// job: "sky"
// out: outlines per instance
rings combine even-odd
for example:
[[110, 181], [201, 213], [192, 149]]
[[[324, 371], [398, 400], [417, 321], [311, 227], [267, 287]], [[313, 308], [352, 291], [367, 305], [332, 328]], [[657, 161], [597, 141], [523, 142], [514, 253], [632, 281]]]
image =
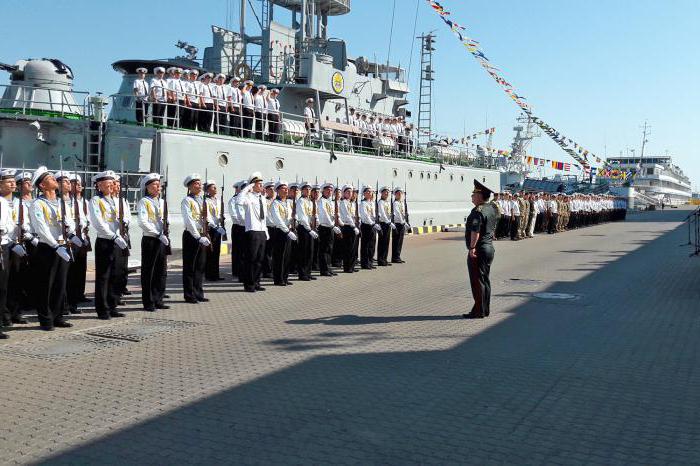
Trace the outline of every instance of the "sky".
[[[644, 121], [651, 126], [645, 155], [669, 155], [691, 178], [695, 192], [700, 190], [700, 94], [697, 83], [700, 72], [700, 27], [700, 1], [696, 0], [511, 0], [491, 1], [441, 0], [454, 21], [467, 27], [467, 35], [479, 41], [486, 55], [533, 107], [534, 114], [601, 157], [627, 154], [631, 148], [640, 154]], [[112, 70], [111, 63], [120, 59], [173, 57], [182, 53], [173, 46], [180, 39], [199, 47], [201, 53], [211, 42], [210, 25], [238, 25], [237, 0], [102, 1], [88, 0], [0, 0], [0, 16], [5, 19], [0, 36], [0, 62], [11, 63], [24, 58], [58, 57], [73, 68], [76, 89], [111, 94], [117, 91], [121, 76]], [[413, 41], [414, 35], [433, 30], [437, 32], [433, 105], [434, 130], [458, 137], [495, 126], [494, 147], [508, 149], [519, 110], [455, 38], [423, 0], [351, 0], [352, 14], [329, 19], [330, 36], [347, 40], [349, 56], [364, 56], [386, 62], [392, 26], [390, 62], [408, 68], [411, 61], [411, 106], [417, 106], [419, 41]], [[534, 140], [530, 154], [571, 163], [570, 157], [544, 135]], [[1, 73], [0, 83], [7, 84], [9, 75]], [[255, 19], [249, 14], [249, 31]], [[234, 13], [229, 13], [229, 3], [234, 3]]]

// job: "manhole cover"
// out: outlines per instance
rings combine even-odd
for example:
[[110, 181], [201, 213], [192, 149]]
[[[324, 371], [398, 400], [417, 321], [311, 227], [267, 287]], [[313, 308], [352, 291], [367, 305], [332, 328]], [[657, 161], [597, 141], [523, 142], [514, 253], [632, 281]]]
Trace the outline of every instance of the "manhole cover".
[[533, 296], [540, 299], [553, 300], [576, 300], [580, 298], [579, 295], [564, 293], [541, 292], [539, 293], [534, 293]]
[[200, 325], [200, 323], [162, 319], [143, 318], [138, 320], [97, 328], [89, 330], [85, 332], [89, 335], [105, 338], [138, 342], [156, 335], [172, 333], [179, 330], [190, 328]]
[[506, 284], [510, 284], [535, 285], [539, 285], [545, 283], [541, 280], [533, 279], [515, 278], [512, 278], [505, 281]]
[[126, 342], [96, 338], [90, 336], [77, 334], [70, 334], [57, 339], [42, 340], [30, 342], [25, 342], [7, 345], [0, 347], [0, 354], [4, 355], [19, 356], [40, 359], [52, 360], [92, 353], [97, 350], [115, 347], [126, 344]]

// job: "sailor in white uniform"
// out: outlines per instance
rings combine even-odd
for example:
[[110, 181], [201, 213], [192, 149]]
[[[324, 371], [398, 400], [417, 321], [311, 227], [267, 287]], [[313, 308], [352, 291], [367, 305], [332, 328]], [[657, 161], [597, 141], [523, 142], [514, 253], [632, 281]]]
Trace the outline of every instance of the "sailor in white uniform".
[[149, 84], [150, 100], [153, 104], [152, 114], [153, 116], [153, 123], [158, 125], [165, 126], [166, 122], [167, 90], [167, 83], [164, 78], [165, 74], [165, 69], [162, 67], [156, 67], [154, 70], [154, 77], [151, 79]]
[[212, 246], [208, 236], [207, 226], [203, 222], [202, 214], [204, 203], [202, 195], [202, 179], [199, 174], [193, 173], [185, 178], [183, 184], [187, 189], [187, 194], [181, 202], [181, 212], [185, 228], [182, 235], [183, 265], [183, 291], [185, 301], [192, 304], [209, 301], [204, 295], [203, 285], [206, 260], [206, 250]]
[[137, 123], [142, 125], [145, 124], [146, 116], [148, 115], [149, 107], [149, 103], [148, 101], [150, 93], [150, 87], [145, 78], [146, 77], [147, 69], [142, 67], [136, 68], [137, 77], [133, 83], [133, 94], [135, 98], [135, 114]]
[[267, 140], [273, 142], [278, 142], [280, 134], [281, 124], [280, 104], [277, 98], [280, 92], [279, 89], [272, 89], [267, 100], [268, 136]]
[[243, 127], [242, 136], [246, 138], [250, 138], [255, 118], [255, 113], [254, 98], [252, 91], [254, 84], [252, 80], [247, 80], [241, 93], [242, 111], [242, 129]]
[[356, 267], [355, 244], [359, 237], [360, 231], [356, 223], [357, 209], [356, 203], [352, 201], [353, 187], [351, 184], [347, 184], [342, 187], [342, 199], [339, 204], [339, 214], [342, 234], [341, 237], [342, 249], [343, 271], [346, 273], [352, 273], [357, 271]]
[[292, 206], [288, 198], [288, 183], [281, 179], [275, 186], [277, 196], [273, 201], [269, 211], [273, 226], [272, 228], [268, 230], [272, 240], [272, 273], [275, 286], [286, 286], [291, 285], [289, 278], [289, 269], [291, 257], [291, 248], [292, 242], [296, 242], [298, 238], [293, 228], [292, 221]]
[[362, 192], [363, 198], [360, 204], [361, 236], [361, 242], [360, 261], [362, 269], [372, 269], [376, 268], [373, 264], [373, 259], [375, 251], [376, 241], [376, 234], [381, 231], [381, 226], [376, 223], [376, 217], [375, 204], [373, 196], [373, 189], [369, 186], [365, 186]]
[[204, 187], [207, 212], [207, 225], [209, 232], [209, 238], [212, 244], [211, 247], [206, 249], [206, 254], [205, 279], [208, 281], [219, 281], [224, 279], [220, 275], [219, 269], [221, 245], [226, 232], [221, 223], [221, 201], [218, 195], [218, 188], [215, 180], [207, 180]]
[[269, 236], [266, 221], [268, 214], [263, 197], [263, 180], [261, 172], [254, 172], [249, 178], [246, 186], [237, 197], [236, 204], [243, 208], [245, 223], [245, 244], [243, 281], [245, 290], [249, 292], [264, 291], [265, 289], [260, 285], [261, 271], [265, 250], [265, 244]]
[[405, 262], [401, 257], [404, 236], [410, 227], [406, 218], [406, 208], [403, 196], [404, 196], [403, 190], [400, 188], [394, 188], [394, 198], [393, 202], [394, 206], [393, 213], [393, 224], [396, 226], [392, 233], [392, 250], [391, 259], [392, 263], [403, 263]]
[[385, 186], [380, 189], [381, 197], [378, 201], [378, 216], [381, 229], [379, 233], [377, 248], [377, 264], [384, 267], [392, 265], [388, 261], [389, 248], [392, 230], [396, 229], [391, 217], [392, 208], [392, 201], [390, 198], [390, 189]]
[[318, 238], [318, 234], [314, 229], [317, 222], [316, 214], [313, 202], [310, 197], [310, 193], [311, 185], [307, 182], [300, 183], [301, 195], [296, 201], [297, 237], [298, 235], [297, 258], [296, 257], [298, 277], [300, 281], [308, 281], [317, 279], [311, 275], [314, 252], [314, 246], [315, 242]]

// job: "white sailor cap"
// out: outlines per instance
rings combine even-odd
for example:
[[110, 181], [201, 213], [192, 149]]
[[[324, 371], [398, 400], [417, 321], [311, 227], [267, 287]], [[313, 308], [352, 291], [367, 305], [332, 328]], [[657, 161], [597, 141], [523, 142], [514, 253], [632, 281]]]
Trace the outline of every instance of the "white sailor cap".
[[353, 190], [353, 186], [350, 184], [345, 184], [344, 186], [343, 184], [342, 191], [345, 192], [347, 190]]
[[308, 103], [313, 103], [314, 101], [314, 99], [310, 97], [311, 98], [307, 98], [305, 102]]
[[264, 189], [274, 189], [275, 187], [275, 182], [273, 181], [266, 181], [268, 182], [264, 182], [263, 185]]
[[166, 71], [167, 71], [168, 74], [173, 73], [176, 69], [176, 67], [168, 67]]
[[115, 180], [116, 176], [115, 172], [111, 170], [107, 170], [96, 174], [92, 177], [92, 182], [95, 183], [102, 181], [109, 180]]
[[248, 179], [248, 183], [252, 183], [263, 180], [263, 176], [262, 176], [261, 172], [257, 171], [251, 174]]
[[403, 194], [403, 189], [399, 188], [401, 187], [398, 187], [394, 188], [393, 192], [394, 194], [398, 192], [402, 192]]
[[251, 80], [247, 80], [243, 83], [247, 86], [254, 86], [254, 82]]
[[238, 77], [235, 76], [231, 78], [230, 82], [239, 82], [242, 80]]
[[276, 94], [280, 94], [280, 90], [276, 88], [272, 88], [270, 92]]
[[311, 189], [314, 190], [319, 190], [322, 188], [319, 186], [320, 185], [316, 183], [316, 184], [311, 185]]
[[371, 185], [365, 185], [362, 190], [362, 192], [363, 194], [368, 191], [372, 192], [374, 191]]
[[174, 69], [174, 73], [179, 73], [180, 75], [183, 71], [182, 68], [177, 67]]
[[32, 178], [32, 173], [27, 171], [19, 171], [15, 176], [16, 181], [20, 182], [21, 181], [26, 179], [31, 180]]
[[160, 73], [165, 73], [165, 71], [166, 71], [164, 67], [159, 66], [154, 68], [154, 72], [155, 74]]
[[70, 181], [73, 182], [78, 182], [82, 183], [82, 179], [80, 175], [76, 173], [71, 173], [70, 177]]
[[67, 171], [56, 171], [54, 174], [54, 178], [58, 181], [64, 178], [68, 179], [69, 181], [71, 178], [71, 173]]
[[46, 176], [52, 176], [51, 172], [45, 166], [41, 166], [37, 168], [37, 169], [34, 173], [32, 179], [32, 185], [36, 187], [41, 183]]
[[299, 183], [297, 182], [292, 182], [291, 184], [290, 182], [288, 186], [290, 190], [293, 189], [299, 189]]
[[146, 68], [142, 67], [138, 67], [136, 70], [137, 73], [146, 73], [148, 72]]
[[381, 192], [386, 191], [390, 191], [390, 188], [386, 186], [382, 186], [379, 190]]
[[183, 182], [184, 187], [189, 187], [190, 183], [197, 180], [201, 181], [202, 178], [200, 174], [196, 173], [189, 174], [191, 175], [186, 176]]
[[211, 179], [209, 179], [204, 183], [204, 187], [207, 188], [212, 185], [216, 185], [216, 181]]
[[189, 73], [192, 75], [198, 76], [199, 75], [199, 71], [195, 69], [191, 69], [193, 70], [189, 70]]
[[4, 180], [7, 179], [14, 179], [16, 175], [17, 171], [14, 169], [2, 169], [4, 170], [0, 170], [0, 179]]
[[321, 185], [321, 189], [325, 190], [326, 189], [328, 188], [333, 189], [334, 187], [333, 183], [327, 182]]
[[262, 84], [258, 86], [258, 89], [261, 90], [266, 90], [267, 88], [268, 87]]
[[116, 182], [120, 182], [120, 180], [121, 176], [115, 173], [114, 172], [113, 179]]
[[186, 76], [190, 74], [191, 72], [190, 70], [186, 69], [187, 70], [183, 70], [182, 74]]
[[310, 183], [306, 181], [301, 181], [303, 182], [299, 183], [299, 189], [310, 188], [312, 187]]
[[161, 175], [157, 173], [150, 173], [145, 175], [140, 179], [139, 184], [141, 190], [145, 190], [146, 186], [152, 182], [155, 181], [160, 181], [161, 177]]
[[217, 80], [222, 78], [225, 79], [226, 77], [227, 76], [221, 73], [220, 73], [216, 75], [216, 78]]
[[275, 184], [275, 190], [279, 189], [279, 188], [284, 186], [289, 187], [289, 184], [284, 180], [280, 180], [276, 183]]
[[199, 79], [202, 80], [206, 79], [207, 78], [212, 78], [213, 76], [213, 74], [211, 73], [205, 73], [201, 75]]

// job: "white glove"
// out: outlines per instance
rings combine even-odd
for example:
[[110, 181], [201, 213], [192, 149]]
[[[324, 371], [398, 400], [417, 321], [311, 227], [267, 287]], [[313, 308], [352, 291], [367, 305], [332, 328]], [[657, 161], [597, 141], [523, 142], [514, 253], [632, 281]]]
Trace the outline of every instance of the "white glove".
[[199, 243], [203, 246], [207, 247], [211, 245], [211, 244], [210, 240], [206, 237], [204, 236], [200, 236], [199, 241]]
[[406, 223], [405, 224], [405, 230], [409, 230], [410, 231], [412, 227], [411, 226], [410, 224]]
[[56, 252], [59, 256], [62, 259], [67, 262], [70, 262], [70, 255], [65, 247], [61, 246], [59, 246], [56, 250]]
[[14, 244], [11, 249], [11, 251], [18, 255], [21, 259], [21, 257], [26, 257], [27, 253], [23, 245], [19, 244]]
[[360, 234], [360, 230], [356, 227], [354, 228], [354, 232], [356, 236]]
[[291, 241], [297, 241], [297, 236], [294, 232], [290, 231], [289, 231], [287, 235]]
[[375, 223], [373, 227], [375, 231], [380, 232], [381, 232], [381, 226], [379, 224]]
[[217, 227], [217, 229], [216, 229], [219, 234], [220, 235], [222, 236], [226, 234], [226, 230], [222, 227]]
[[30, 232], [24, 232], [22, 236], [23, 240], [26, 241], [31, 241], [35, 238], [34, 237]]
[[339, 227], [335, 226], [333, 228], [333, 232], [337, 235], [341, 234], [341, 231]]
[[72, 235], [70, 238], [70, 240], [75, 246], [79, 248], [83, 246], [83, 241], [76, 235]]
[[163, 244], [163, 245], [167, 247], [170, 243], [169, 239], [165, 235], [161, 234], [159, 237], [159, 239]]
[[390, 226], [392, 230], [396, 230], [397, 227], [396, 226], [394, 223], [391, 223]]
[[312, 230], [309, 232], [311, 237], [315, 240], [319, 238], [319, 236], [317, 232], [313, 230]]
[[114, 241], [115, 241], [115, 243], [119, 248], [123, 250], [127, 249], [128, 245], [127, 243], [121, 236], [117, 236]]
[[39, 241], [38, 237], [34, 237], [31, 239], [31, 243], [34, 247], [38, 246], [39, 242]]

